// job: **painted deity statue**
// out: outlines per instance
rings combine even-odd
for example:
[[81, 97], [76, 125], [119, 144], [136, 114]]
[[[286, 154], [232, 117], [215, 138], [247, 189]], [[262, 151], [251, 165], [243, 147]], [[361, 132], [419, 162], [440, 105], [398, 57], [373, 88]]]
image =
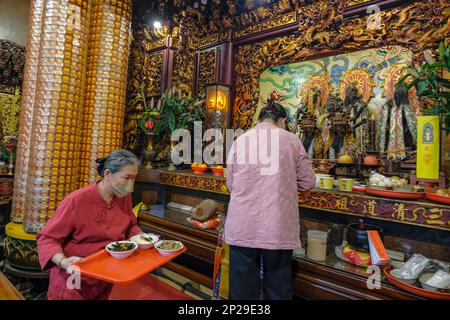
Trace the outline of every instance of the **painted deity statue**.
[[307, 99], [307, 113], [310, 114], [321, 114], [325, 112], [326, 111], [322, 108], [321, 99], [321, 92], [317, 88], [313, 88], [309, 93]]
[[347, 136], [347, 140], [354, 142], [357, 144], [355, 147], [347, 146], [347, 148], [352, 149], [357, 153], [362, 154], [364, 151], [364, 146], [366, 145], [367, 131], [367, 116], [368, 112], [367, 105], [364, 101], [356, 86], [351, 86], [347, 88], [345, 99], [344, 102], [345, 109], [350, 118], [349, 120], [351, 128], [351, 133], [353, 134], [353, 138]]
[[385, 104], [382, 109], [379, 134], [379, 148], [381, 152], [387, 152], [387, 158], [399, 160], [405, 159], [408, 151], [414, 151], [416, 148], [417, 127], [412, 107], [411, 107], [408, 95], [408, 90], [406, 84], [403, 84], [396, 89], [393, 99]]
[[331, 122], [328, 113], [324, 113], [317, 118], [316, 126], [318, 130], [312, 142], [308, 149], [308, 154], [311, 158], [320, 159], [328, 159], [332, 160], [336, 159], [336, 153], [334, 147], [333, 149], [334, 135], [330, 130]]

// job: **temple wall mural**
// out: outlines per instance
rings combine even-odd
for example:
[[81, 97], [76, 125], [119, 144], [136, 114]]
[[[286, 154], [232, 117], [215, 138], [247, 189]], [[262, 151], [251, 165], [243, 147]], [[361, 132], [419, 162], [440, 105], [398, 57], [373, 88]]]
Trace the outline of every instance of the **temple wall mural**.
[[[275, 99], [288, 109], [292, 128], [301, 136], [307, 150], [313, 158], [337, 158], [345, 153], [354, 156], [363, 153], [367, 144], [373, 143], [372, 148], [384, 152], [388, 152], [391, 157], [405, 157], [405, 143], [402, 137], [394, 141], [394, 137], [387, 137], [393, 140], [386, 148], [386, 136], [391, 129], [386, 127], [388, 122], [399, 121], [403, 119], [391, 119], [391, 106], [396, 90], [395, 86], [402, 73], [403, 68], [412, 61], [412, 51], [398, 46], [391, 46], [359, 51], [286, 65], [273, 66], [264, 71], [261, 75], [259, 85], [259, 101], [255, 115], [259, 113], [268, 98]], [[349, 142], [342, 146], [343, 140], [334, 151], [331, 146], [325, 147], [330, 149], [319, 152], [314, 144], [322, 141], [308, 136], [310, 132], [298, 132], [298, 123], [310, 119], [315, 127], [317, 137], [326, 123], [339, 121], [336, 117], [342, 116], [344, 111], [351, 117], [354, 128]], [[419, 102], [411, 90], [408, 99], [408, 106], [401, 116], [405, 117], [409, 125], [408, 129], [411, 135], [409, 148], [412, 152], [415, 148], [414, 142], [416, 130], [415, 123], [415, 115], [419, 108]], [[348, 95], [353, 90], [361, 110], [352, 110], [353, 103]], [[256, 115], [252, 121], [257, 121]]]

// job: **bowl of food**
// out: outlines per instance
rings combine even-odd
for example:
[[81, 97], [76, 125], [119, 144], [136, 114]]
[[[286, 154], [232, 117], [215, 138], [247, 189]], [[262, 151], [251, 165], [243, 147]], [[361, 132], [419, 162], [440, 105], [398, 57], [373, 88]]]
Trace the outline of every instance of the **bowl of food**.
[[132, 236], [130, 240], [134, 242], [138, 245], [140, 249], [148, 249], [153, 247], [155, 243], [159, 241], [159, 236], [158, 236], [154, 234], [142, 234], [138, 235]]
[[408, 279], [401, 276], [400, 275], [400, 269], [392, 269], [390, 273], [391, 275], [392, 276], [398, 280], [399, 280], [408, 284], [413, 285], [416, 283], [417, 279], [418, 278], [410, 278]]
[[119, 260], [125, 259], [126, 258], [130, 256], [138, 247], [138, 246], [135, 242], [131, 241], [117, 241], [115, 242], [109, 243], [105, 248], [108, 253], [113, 257]]
[[154, 246], [159, 253], [164, 256], [168, 256], [184, 248], [184, 246], [180, 241], [168, 240], [162, 240], [155, 243]]

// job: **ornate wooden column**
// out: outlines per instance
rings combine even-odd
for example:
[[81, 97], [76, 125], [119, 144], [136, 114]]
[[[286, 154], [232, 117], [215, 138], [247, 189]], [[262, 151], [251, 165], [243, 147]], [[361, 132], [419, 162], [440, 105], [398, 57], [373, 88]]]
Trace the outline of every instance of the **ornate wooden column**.
[[11, 217], [11, 221], [22, 223], [25, 210], [25, 203], [27, 179], [32, 132], [32, 123], [36, 90], [37, 71], [38, 67], [40, 47], [42, 15], [44, 4], [44, 0], [33, 0], [31, 4], [31, 12], [29, 22], [29, 31], [24, 72], [24, 79], [19, 120], [18, 143], [16, 157], [17, 160], [15, 169], [13, 199]]
[[[26, 140], [30, 147], [28, 167], [28, 175], [26, 183], [24, 228], [27, 232], [36, 232], [43, 228], [61, 200], [78, 186], [79, 169], [81, 154], [81, 127], [83, 106], [84, 78], [89, 29], [89, 12], [90, 0], [46, 0], [42, 13], [42, 25], [39, 52], [39, 60], [36, 78], [36, 94], [34, 101], [33, 120], [26, 125], [31, 126], [31, 139]], [[23, 140], [23, 130], [19, 140]]]
[[165, 90], [172, 88], [172, 83], [174, 63], [174, 58], [176, 50], [175, 46], [178, 41], [173, 38], [178, 36], [175, 31], [174, 33], [166, 38], [166, 47], [168, 48], [164, 49], [163, 58], [163, 74], [161, 86], [161, 93], [164, 93]]
[[94, 0], [92, 6], [92, 17], [91, 22], [87, 73], [86, 94], [84, 100], [82, 157], [79, 181], [79, 187], [95, 181], [97, 177], [95, 162], [97, 157], [107, 155], [110, 151], [121, 147], [125, 106], [128, 61], [131, 29], [131, 0]]
[[234, 77], [234, 50], [233, 45], [229, 37], [226, 42], [222, 43], [218, 48], [217, 70], [217, 81], [224, 84], [230, 85], [234, 85], [233, 81]]

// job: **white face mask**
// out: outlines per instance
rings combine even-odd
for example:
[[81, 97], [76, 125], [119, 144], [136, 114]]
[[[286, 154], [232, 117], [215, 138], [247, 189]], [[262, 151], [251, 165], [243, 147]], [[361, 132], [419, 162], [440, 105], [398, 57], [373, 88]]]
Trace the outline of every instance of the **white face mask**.
[[134, 182], [128, 182], [130, 183], [120, 184], [112, 184], [112, 188], [114, 193], [117, 197], [122, 198], [126, 196], [134, 191]]

